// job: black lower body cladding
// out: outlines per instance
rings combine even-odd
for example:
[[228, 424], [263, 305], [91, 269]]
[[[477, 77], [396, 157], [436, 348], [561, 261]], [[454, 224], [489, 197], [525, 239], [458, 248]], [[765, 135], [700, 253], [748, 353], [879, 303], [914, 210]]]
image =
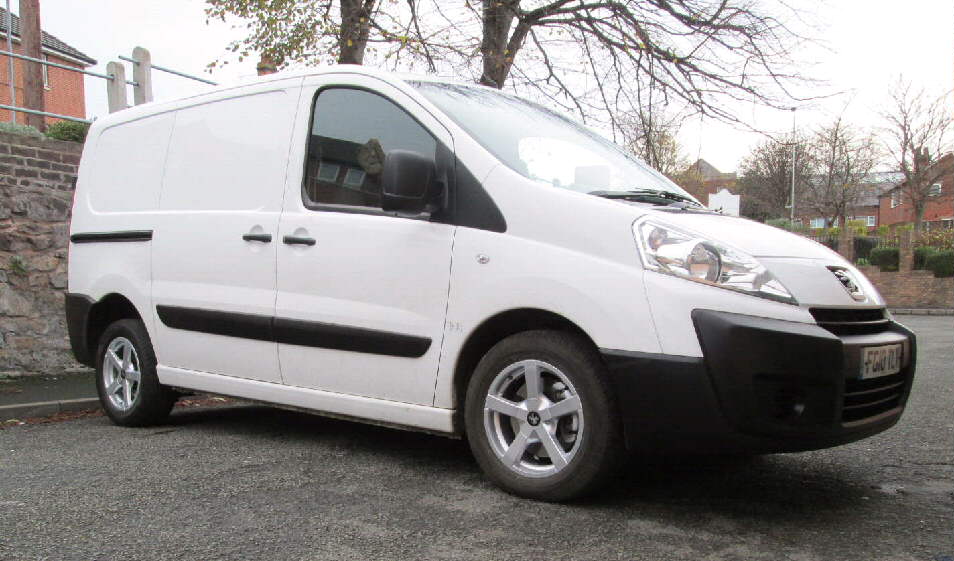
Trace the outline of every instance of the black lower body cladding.
[[72, 350], [74, 356], [79, 363], [92, 367], [95, 359], [90, 355], [87, 329], [90, 310], [95, 302], [87, 295], [67, 293], [65, 297], [65, 310], [67, 329]]
[[[915, 335], [899, 324], [892, 322], [881, 333], [856, 336], [839, 336], [819, 326], [708, 310], [694, 310], [692, 317], [703, 352], [703, 358], [601, 350], [616, 387], [628, 446], [637, 450], [782, 452], [818, 449], [858, 440], [885, 430], [898, 421], [908, 397], [915, 368]], [[861, 348], [893, 343], [904, 343], [902, 370], [898, 375], [859, 381]], [[866, 394], [872, 399], [859, 406]]]

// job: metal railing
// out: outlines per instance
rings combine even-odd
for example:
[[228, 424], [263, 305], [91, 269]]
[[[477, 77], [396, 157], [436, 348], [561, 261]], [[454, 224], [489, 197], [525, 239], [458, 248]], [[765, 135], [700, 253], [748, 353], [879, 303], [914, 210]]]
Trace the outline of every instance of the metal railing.
[[0, 50], [0, 54], [10, 57], [11, 68], [10, 73], [11, 104], [0, 104], [0, 109], [11, 110], [11, 120], [16, 123], [16, 112], [31, 114], [79, 122], [89, 123], [93, 122], [82, 118], [15, 106], [16, 102], [14, 85], [15, 81], [12, 59], [19, 59], [99, 78], [107, 81], [108, 106], [110, 113], [128, 108], [126, 85], [133, 86], [134, 105], [153, 101], [151, 72], [153, 69], [211, 85], [219, 85], [214, 81], [151, 63], [151, 55], [147, 49], [136, 46], [131, 57], [120, 55], [119, 59], [132, 63], [134, 80], [126, 80], [125, 68], [122, 63], [114, 61], [108, 62], [106, 74], [37, 58], [14, 52], [10, 49]]
[[[215, 86], [219, 85], [216, 82], [179, 71], [163, 67], [155, 64], [151, 64], [151, 68], [157, 70], [187, 78], [197, 81], [209, 84]], [[136, 59], [122, 55], [118, 55], [119, 59], [133, 63], [135, 65], [139, 65], [140, 61]]]

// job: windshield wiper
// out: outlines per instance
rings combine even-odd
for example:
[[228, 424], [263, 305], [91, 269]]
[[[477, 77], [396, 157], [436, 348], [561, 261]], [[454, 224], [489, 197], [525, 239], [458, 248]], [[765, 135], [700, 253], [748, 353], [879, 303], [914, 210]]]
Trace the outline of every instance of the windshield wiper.
[[589, 192], [588, 194], [610, 199], [616, 199], [629, 200], [639, 202], [647, 202], [660, 205], [671, 205], [674, 203], [688, 203], [693, 207], [702, 207], [698, 203], [691, 198], [680, 194], [668, 191], [648, 189], [637, 189], [633, 190], [598, 190]]

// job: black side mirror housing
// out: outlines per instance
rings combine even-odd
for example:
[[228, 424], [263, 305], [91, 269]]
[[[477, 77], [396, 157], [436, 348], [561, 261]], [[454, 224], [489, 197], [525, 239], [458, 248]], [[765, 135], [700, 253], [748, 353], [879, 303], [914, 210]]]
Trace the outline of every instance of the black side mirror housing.
[[411, 214], [419, 214], [424, 212], [429, 202], [433, 199], [436, 182], [436, 165], [434, 159], [412, 151], [395, 149], [386, 154], [382, 175], [382, 210]]

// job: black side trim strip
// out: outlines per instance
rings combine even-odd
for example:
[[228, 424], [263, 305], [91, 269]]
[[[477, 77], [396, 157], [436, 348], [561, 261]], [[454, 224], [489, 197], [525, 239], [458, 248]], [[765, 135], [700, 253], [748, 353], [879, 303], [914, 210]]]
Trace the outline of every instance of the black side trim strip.
[[423, 337], [369, 329], [282, 318], [274, 318], [274, 332], [277, 342], [290, 344], [375, 354], [414, 358], [424, 356], [431, 344], [431, 339]]
[[415, 358], [425, 355], [431, 344], [430, 338], [362, 328], [282, 318], [172, 306], [158, 305], [156, 309], [160, 320], [168, 327], [212, 334], [320, 348], [325, 348], [383, 355]]
[[158, 305], [156, 309], [161, 322], [171, 328], [257, 340], [270, 341], [274, 340], [271, 317], [258, 315], [216, 311], [193, 308]]
[[153, 230], [132, 230], [128, 231], [99, 232], [81, 233], [77, 233], [70, 236], [70, 241], [74, 243], [116, 242], [128, 242], [151, 241], [153, 234]]

